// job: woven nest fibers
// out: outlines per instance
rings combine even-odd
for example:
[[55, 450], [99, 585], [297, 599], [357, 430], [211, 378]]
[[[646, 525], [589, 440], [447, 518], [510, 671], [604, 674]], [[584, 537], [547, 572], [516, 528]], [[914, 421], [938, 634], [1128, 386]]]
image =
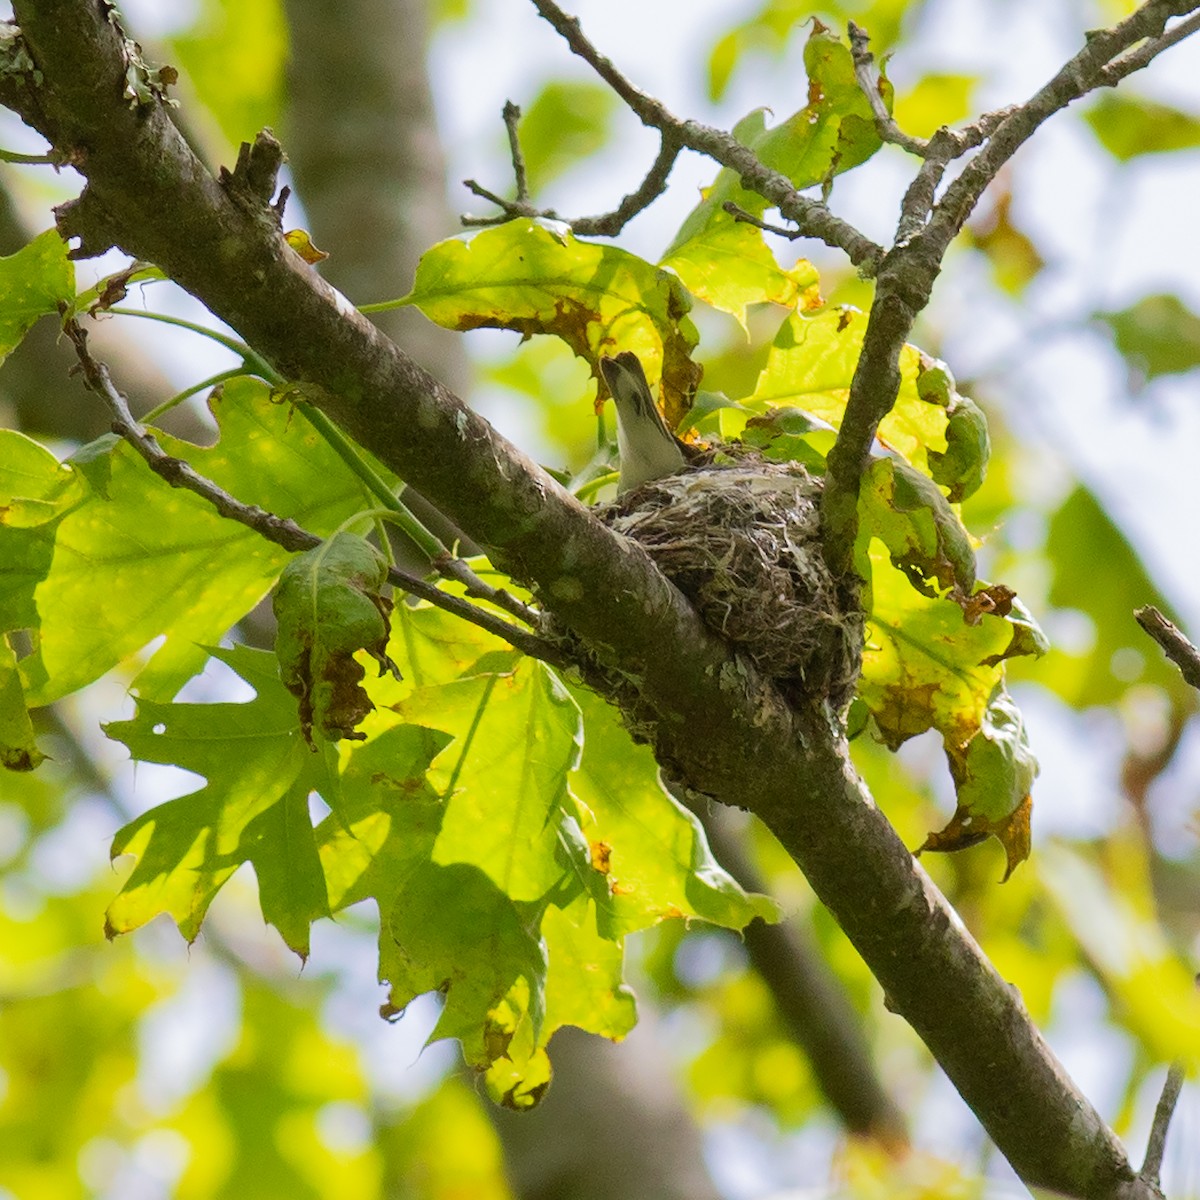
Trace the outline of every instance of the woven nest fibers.
[[600, 514], [612, 528], [642, 544], [663, 571], [692, 602], [706, 623], [779, 684], [791, 700], [828, 698], [838, 706], [850, 698], [859, 670], [863, 631], [862, 613], [843, 609], [839, 590], [825, 563], [819, 544], [819, 507], [822, 483], [799, 465], [758, 462], [696, 469], [648, 483], [626, 494]]

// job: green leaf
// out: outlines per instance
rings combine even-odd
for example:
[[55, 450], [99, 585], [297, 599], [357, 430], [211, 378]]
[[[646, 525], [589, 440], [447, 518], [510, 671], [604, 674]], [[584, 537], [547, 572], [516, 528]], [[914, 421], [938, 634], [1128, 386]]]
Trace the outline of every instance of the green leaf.
[[749, 305], [769, 302], [790, 307], [810, 308], [820, 303], [818, 272], [807, 260], [801, 259], [791, 268], [782, 268], [757, 227], [730, 219], [713, 221], [683, 243], [677, 243], [661, 264], [675, 272], [690, 292], [713, 307], [732, 314], [748, 334], [746, 311]]
[[932, 480], [899, 459], [888, 457], [872, 461], [863, 478], [859, 501], [862, 535], [879, 537], [886, 545], [893, 565], [900, 569], [918, 589], [930, 594], [926, 581], [934, 580], [942, 590], [956, 589], [961, 596], [969, 596], [975, 585], [975, 559], [968, 535], [957, 514]]
[[[848, 400], [850, 384], [860, 355], [867, 316], [855, 308], [833, 307], [812, 316], [794, 314], [779, 328], [755, 391], [745, 403], [762, 409], [793, 406], [839, 427]], [[923, 397], [917, 383], [924, 370], [935, 362], [909, 344], [900, 353], [901, 382], [896, 404], [879, 426], [878, 440], [924, 472], [932, 475], [930, 451], [943, 454], [948, 450], [947, 431], [949, 412], [942, 392], [930, 388]]]
[[[774, 127], [767, 128], [764, 109], [755, 110], [734, 126], [733, 137], [756, 154], [761, 163], [787, 177], [797, 190], [828, 184], [834, 176], [867, 161], [881, 146], [871, 107], [857, 83], [850, 49], [815, 19], [803, 56], [808, 77], [808, 105]], [[722, 169], [698, 206], [688, 216], [667, 253], [668, 258], [711, 226], [733, 222], [723, 207], [728, 201], [757, 216], [770, 207], [767, 200], [742, 186], [739, 173], [728, 167]], [[882, 80], [883, 98], [889, 107], [892, 94], [890, 84]]]
[[964, 745], [945, 745], [957, 796], [957, 810], [945, 829], [929, 835], [920, 851], [952, 851], [973, 845], [989, 836], [995, 836], [1005, 848], [1007, 860], [1005, 881], [1030, 852], [1030, 793], [1039, 768], [1027, 738], [1021, 713], [1002, 684], [998, 684], [982, 717], [978, 730]]
[[676, 423], [690, 405], [701, 371], [689, 358], [698, 336], [687, 314], [692, 302], [672, 274], [615, 247], [581, 241], [565, 230], [522, 218], [465, 238], [440, 242], [421, 258], [412, 292], [403, 299], [440, 325], [462, 331], [483, 327], [516, 330], [526, 337], [539, 333], [559, 336], [598, 373], [598, 358], [626, 349], [637, 354], [650, 380], [661, 379], [668, 420]]
[[526, 1108], [533, 1100], [519, 1084], [529, 1070], [539, 1073], [538, 1046], [544, 1012], [544, 983], [547, 967], [546, 952], [537, 931], [535, 915], [503, 894], [480, 869], [464, 863], [441, 865], [425, 861], [400, 880], [386, 918], [392, 944], [381, 953], [380, 974], [393, 985], [389, 1011], [400, 1011], [413, 997], [431, 991], [442, 991], [446, 1001], [430, 1040], [451, 1036], [460, 1039], [467, 1063], [485, 1070], [502, 1057], [512, 1064], [514, 1080], [509, 1089], [509, 1102]]
[[1200, 366], [1200, 317], [1191, 311], [1177, 295], [1157, 294], [1144, 297], [1124, 310], [1096, 312], [1093, 317], [1110, 328], [1117, 349], [1133, 368], [1149, 380], [1164, 375], [1188, 372]]
[[609, 139], [612, 121], [619, 103], [613, 92], [605, 86], [589, 81], [549, 81], [524, 113], [519, 128], [520, 140], [530, 188], [535, 193], [581, 161], [598, 151]]
[[1200, 146], [1200, 117], [1143, 97], [1133, 97], [1107, 90], [1098, 95], [1083, 116], [1104, 148], [1118, 160], [1124, 162], [1142, 155], [1169, 152]]
[[[54, 517], [33, 528], [14, 530], [0, 525], [0, 552], [19, 567], [16, 578], [0, 584], [18, 603], [14, 626], [34, 629], [35, 650], [20, 663], [30, 706], [44, 705], [91, 682], [162, 634], [166, 639], [136, 682], [143, 698], [168, 698], [203, 665], [205, 655], [198, 645], [214, 643], [265, 595], [289, 556], [246, 526], [223, 518], [198, 495], [168, 486], [124, 442], [86, 464], [88, 479], [108, 476], [103, 492], [86, 490], [82, 474], [22, 445], [13, 459], [0, 454], [0, 494], [21, 497], [17, 510], [27, 524], [31, 507]], [[312, 428], [269, 398], [269, 388], [255, 379], [232, 379], [210, 403], [221, 427], [221, 441], [206, 449], [157, 433], [163, 448], [244, 501], [293, 519], [317, 533], [328, 532], [364, 505], [363, 487]]]
[[958, 393], [954, 379], [947, 366], [940, 361], [922, 357], [916, 380], [918, 396], [928, 403], [935, 403], [946, 409], [947, 425], [945, 431], [947, 450], [928, 449], [927, 456], [931, 475], [934, 481], [948, 489], [948, 499], [953, 503], [959, 503], [974, 494], [984, 483], [991, 449], [987, 421], [982, 411], [974, 402]]
[[550, 905], [543, 915], [541, 930], [548, 952], [551, 969], [546, 982], [544, 1023], [540, 1041], [544, 1046], [556, 1030], [569, 1025], [618, 1041], [633, 1028], [637, 1020], [636, 998], [624, 979], [624, 949], [620, 940], [615, 941], [598, 929], [598, 915], [595, 903], [588, 895], [580, 893], [565, 909]]
[[87, 489], [80, 475], [59, 463], [50, 452], [23, 434], [0, 429], [0, 561], [5, 565], [0, 574], [0, 632], [37, 629], [39, 618], [37, 590], [50, 573], [55, 551], [55, 538], [59, 521], [86, 496]]
[[[335, 794], [328, 797], [333, 812], [317, 827], [317, 841], [331, 909], [335, 912], [369, 898], [376, 898], [383, 918], [390, 909], [398, 882], [430, 857], [444, 811], [443, 803], [425, 777], [430, 764], [451, 740], [449, 735], [415, 725], [393, 725], [352, 752], [346, 763]], [[381, 928], [381, 949], [386, 949], [390, 938], [385, 921]]]
[[11, 771], [29, 771], [35, 769], [46, 757], [37, 747], [13, 650], [7, 638], [0, 633], [0, 765]]
[[479, 868], [504, 894], [514, 900], [537, 901], [576, 872], [588, 871], [586, 855], [572, 831], [578, 811], [567, 789], [568, 775], [578, 761], [582, 736], [580, 713], [571, 697], [544, 664], [497, 655], [499, 669], [415, 692], [396, 708], [409, 719], [456, 736], [431, 769], [429, 779], [444, 799], [445, 812], [432, 857], [439, 864], [467, 863]]
[[616, 938], [670, 917], [697, 918], [732, 929], [741, 929], [757, 916], [767, 921], [778, 920], [778, 907], [767, 897], [746, 893], [714, 860], [699, 821], [661, 787], [657, 764], [649, 747], [635, 744], [613, 709], [591, 693], [578, 688], [573, 692], [586, 721], [582, 761], [571, 779], [572, 790], [584, 810], [583, 833], [589, 844], [593, 869], [600, 873], [608, 896], [599, 903], [598, 922], [605, 936]]
[[307, 955], [310, 921], [329, 913], [325, 884], [307, 805], [308, 792], [321, 781], [320, 760], [313, 758], [297, 728], [293, 701], [278, 679], [273, 655], [242, 647], [212, 652], [256, 688], [256, 698], [249, 703], [167, 704], [141, 699], [134, 719], [106, 725], [107, 735], [124, 743], [139, 761], [173, 764], [206, 777], [204, 789], [159, 805], [126, 825], [113, 837], [112, 856], [133, 855], [138, 862], [106, 914], [106, 934], [111, 937], [137, 928], [161, 912], [170, 915], [189, 942], [195, 939], [211, 900], [243, 861], [255, 866], [264, 918], [278, 928], [288, 945], [302, 957]]
[[68, 255], [69, 248], [53, 228], [39, 235], [13, 255], [0, 258], [0, 363], [6, 358], [40, 317], [57, 313], [61, 304], [70, 304], [75, 298], [74, 266]]
[[962, 605], [947, 597], [925, 596], [907, 585], [906, 576], [891, 565], [877, 545], [871, 546], [872, 606], [868, 618], [859, 696], [866, 703], [879, 738], [893, 751], [910, 738], [934, 727], [941, 735], [958, 794], [957, 812], [945, 829], [929, 836], [921, 849], [949, 851], [964, 848], [992, 834], [1005, 844], [1009, 872], [1029, 854], [1029, 788], [1037, 766], [1027, 745], [1021, 718], [1003, 687], [1005, 660], [1018, 655], [1039, 654], [1047, 648], [1043, 635], [1007, 588], [984, 589]]
[[276, 651], [284, 684], [299, 701], [300, 728], [311, 745], [313, 724], [324, 738], [335, 741], [345, 738], [363, 740], [367, 735], [355, 731], [373, 704], [360, 685], [366, 671], [353, 655], [362, 649], [378, 663], [381, 674], [387, 669], [398, 675], [398, 669], [387, 653], [391, 601], [380, 593], [387, 581], [388, 563], [381, 552], [356, 534], [340, 532], [313, 550], [296, 556], [285, 568], [274, 593], [273, 608], [277, 622]]

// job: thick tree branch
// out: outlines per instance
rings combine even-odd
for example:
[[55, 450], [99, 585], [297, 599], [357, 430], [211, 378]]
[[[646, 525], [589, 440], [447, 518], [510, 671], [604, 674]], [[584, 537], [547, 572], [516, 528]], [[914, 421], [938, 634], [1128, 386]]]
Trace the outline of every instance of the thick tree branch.
[[[262, 166], [277, 156], [264, 136], [236, 172], [217, 182], [202, 169], [156, 102], [132, 110], [122, 92], [125, 50], [101, 0], [15, 0], [32, 70], [0, 43], [0, 97], [78, 163], [89, 182], [80, 200], [60, 211], [60, 229], [90, 255], [114, 244], [159, 266], [203, 301], [288, 377], [318, 384], [329, 394], [321, 404], [346, 430], [476, 537], [499, 565], [535, 587], [548, 608], [604, 662], [633, 682], [632, 715], [653, 730], [660, 759], [695, 791], [758, 813], [788, 849], [880, 981], [891, 1005], [917, 1030], [1023, 1180], [1075, 1197], [1146, 1197], [1118, 1141], [1063, 1070], [1030, 1020], [1017, 994], [1003, 981], [873, 803], [852, 767], [835, 716], [819, 705], [793, 711], [709, 630], [639, 547], [616, 535], [351, 308], [288, 248], [265, 201]], [[886, 346], [902, 319], [876, 334], [875, 362], [887, 360]], [[891, 294], [907, 307], [915, 300], [895, 281]], [[718, 153], [741, 162], [730, 146], [717, 142]]]

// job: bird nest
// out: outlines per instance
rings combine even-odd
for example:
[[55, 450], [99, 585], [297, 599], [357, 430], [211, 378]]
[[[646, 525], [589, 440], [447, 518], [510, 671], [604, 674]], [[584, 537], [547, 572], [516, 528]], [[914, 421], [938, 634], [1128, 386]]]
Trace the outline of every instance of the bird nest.
[[705, 622], [779, 685], [791, 701], [827, 698], [838, 707], [850, 698], [859, 672], [863, 631], [862, 613], [845, 599], [856, 590], [838, 586], [821, 555], [819, 509], [823, 482], [798, 465], [742, 460], [733, 465], [703, 467], [647, 483], [625, 494], [601, 514], [611, 527], [640, 543], [693, 604]]

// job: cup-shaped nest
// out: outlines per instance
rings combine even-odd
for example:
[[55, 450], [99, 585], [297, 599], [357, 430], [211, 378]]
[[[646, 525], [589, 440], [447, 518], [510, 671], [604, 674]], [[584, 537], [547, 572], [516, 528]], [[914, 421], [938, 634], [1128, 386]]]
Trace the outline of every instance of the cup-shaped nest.
[[838, 586], [823, 558], [819, 537], [819, 507], [823, 481], [796, 464], [785, 465], [756, 461], [696, 469], [648, 483], [630, 492], [604, 512], [605, 520], [616, 530], [642, 544], [662, 570], [691, 601], [705, 622], [779, 685], [792, 702], [823, 698], [840, 707], [853, 693], [861, 658], [863, 620], [861, 612], [844, 602], [857, 589]]

